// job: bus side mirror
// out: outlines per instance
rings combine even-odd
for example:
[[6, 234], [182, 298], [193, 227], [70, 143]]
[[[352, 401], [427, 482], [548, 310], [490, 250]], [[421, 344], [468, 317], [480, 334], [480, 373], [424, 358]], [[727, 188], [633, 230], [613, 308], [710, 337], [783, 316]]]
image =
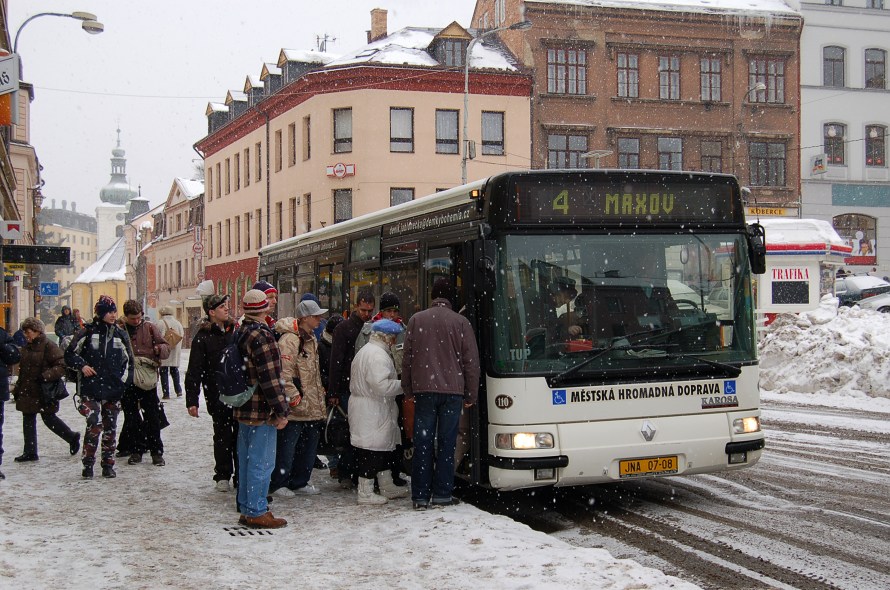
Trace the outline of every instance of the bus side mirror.
[[747, 237], [749, 252], [749, 256], [752, 272], [757, 275], [764, 274], [766, 270], [766, 248], [765, 229], [758, 223], [748, 224], [747, 233]]

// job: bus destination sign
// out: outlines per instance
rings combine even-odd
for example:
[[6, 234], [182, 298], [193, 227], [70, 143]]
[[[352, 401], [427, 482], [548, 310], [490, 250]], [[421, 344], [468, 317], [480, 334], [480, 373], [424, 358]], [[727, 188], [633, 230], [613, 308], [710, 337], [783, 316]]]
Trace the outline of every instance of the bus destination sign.
[[743, 212], [733, 205], [733, 185], [726, 183], [694, 183], [672, 182], [659, 183], [611, 182], [582, 182], [554, 183], [547, 179], [524, 180], [519, 178], [516, 183], [517, 222], [579, 222], [609, 224], [690, 223], [729, 223], [743, 221]]

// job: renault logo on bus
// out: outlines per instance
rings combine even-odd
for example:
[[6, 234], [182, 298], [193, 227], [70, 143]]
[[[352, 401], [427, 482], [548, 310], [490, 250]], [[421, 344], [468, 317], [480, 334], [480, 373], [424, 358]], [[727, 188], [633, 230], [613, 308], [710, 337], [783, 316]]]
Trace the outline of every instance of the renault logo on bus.
[[647, 442], [651, 442], [653, 440], [657, 430], [653, 423], [647, 420], [642, 423], [641, 432], [643, 437]]

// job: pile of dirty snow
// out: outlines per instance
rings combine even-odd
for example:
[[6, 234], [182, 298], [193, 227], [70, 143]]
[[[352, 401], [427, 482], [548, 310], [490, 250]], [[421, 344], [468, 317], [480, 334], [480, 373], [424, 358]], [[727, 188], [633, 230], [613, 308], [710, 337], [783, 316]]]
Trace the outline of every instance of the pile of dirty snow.
[[819, 309], [798, 314], [780, 314], [771, 325], [761, 330], [759, 349], [761, 373], [761, 388], [776, 393], [811, 393], [860, 398], [890, 398], [888, 383], [890, 376], [890, 315], [859, 308], [838, 307], [838, 298], [827, 296], [822, 299]]

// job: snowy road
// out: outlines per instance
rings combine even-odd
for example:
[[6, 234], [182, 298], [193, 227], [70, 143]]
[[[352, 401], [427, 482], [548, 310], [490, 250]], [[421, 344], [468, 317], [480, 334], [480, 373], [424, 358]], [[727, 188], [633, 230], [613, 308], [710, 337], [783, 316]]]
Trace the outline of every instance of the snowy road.
[[[753, 469], [722, 475], [678, 477], [547, 493], [516, 501], [514, 516], [577, 546], [605, 548], [618, 558], [628, 558], [708, 588], [884, 589], [890, 587], [890, 419], [890, 413], [764, 402], [763, 418], [768, 444], [763, 459]], [[542, 518], [541, 507], [549, 508]]]

